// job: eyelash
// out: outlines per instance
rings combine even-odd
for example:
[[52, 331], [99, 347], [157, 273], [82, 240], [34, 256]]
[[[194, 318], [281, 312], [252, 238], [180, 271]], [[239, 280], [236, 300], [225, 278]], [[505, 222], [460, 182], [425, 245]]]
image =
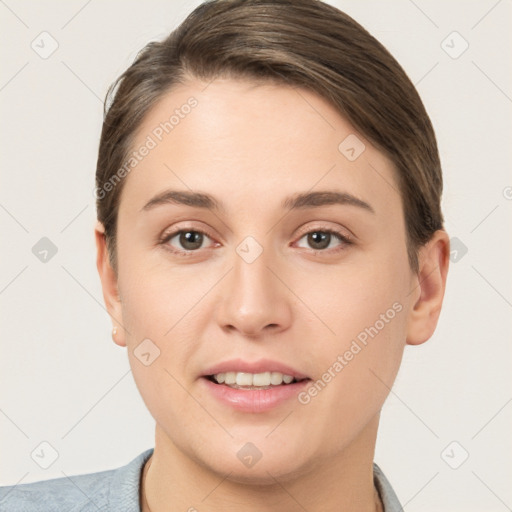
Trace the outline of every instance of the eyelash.
[[[213, 239], [212, 235], [205, 230], [185, 227], [186, 228], [181, 228], [170, 233], [164, 233], [159, 241], [159, 244], [164, 246], [165, 249], [178, 256], [187, 257], [195, 255], [200, 250], [178, 250], [170, 246], [168, 242], [177, 235], [181, 233], [192, 232], [204, 235], [211, 239]], [[301, 234], [298, 240], [300, 240], [305, 236], [312, 233], [328, 233], [335, 236], [343, 244], [333, 249], [309, 249], [315, 253], [322, 252], [333, 254], [336, 254], [344, 250], [353, 243], [351, 239], [338, 231], [324, 227], [317, 227]]]
[[168, 245], [168, 242], [177, 235], [181, 233], [191, 232], [198, 233], [205, 235], [212, 240], [213, 238], [211, 234], [204, 230], [194, 228], [190, 227], [189, 228], [185, 227], [174, 231], [168, 234], [164, 234], [159, 242], [159, 244], [163, 245], [166, 250], [170, 251], [174, 255], [186, 257], [195, 255], [199, 250], [192, 251], [190, 250], [179, 250], [172, 248]]

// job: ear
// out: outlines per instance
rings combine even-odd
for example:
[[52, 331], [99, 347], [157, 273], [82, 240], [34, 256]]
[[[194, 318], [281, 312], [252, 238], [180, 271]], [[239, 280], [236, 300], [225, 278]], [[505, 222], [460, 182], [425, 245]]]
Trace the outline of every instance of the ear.
[[450, 248], [450, 242], [447, 233], [443, 230], [438, 230], [426, 244], [419, 251], [419, 270], [413, 281], [411, 294], [417, 297], [416, 301], [409, 314], [406, 344], [418, 345], [428, 340], [433, 334], [437, 325], [442, 305], [446, 285], [446, 281], [449, 264]]
[[104, 301], [108, 312], [113, 322], [113, 327], [117, 327], [117, 332], [113, 336], [114, 342], [120, 346], [126, 346], [125, 333], [123, 326], [121, 300], [118, 291], [117, 275], [110, 263], [109, 258], [105, 235], [105, 230], [103, 224], [98, 221], [95, 228], [95, 238], [97, 250], [97, 265], [102, 287]]

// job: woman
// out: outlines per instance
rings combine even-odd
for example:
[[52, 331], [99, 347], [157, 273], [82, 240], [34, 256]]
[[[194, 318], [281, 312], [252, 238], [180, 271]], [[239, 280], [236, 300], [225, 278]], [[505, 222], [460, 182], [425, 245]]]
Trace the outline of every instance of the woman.
[[3, 488], [0, 494], [0, 510], [107, 510], [157, 512], [165, 510], [398, 511], [402, 508], [388, 480], [373, 459], [380, 412], [398, 371], [405, 346], [426, 342], [435, 330], [443, 300], [448, 266], [449, 244], [440, 207], [442, 175], [434, 132], [419, 96], [404, 71], [384, 47], [350, 17], [331, 6], [315, 0], [216, 0], [203, 3], [165, 40], [148, 44], [108, 93], [96, 174], [97, 215], [97, 265], [116, 344], [126, 347], [137, 387], [156, 423], [154, 449], [145, 451], [124, 468]]

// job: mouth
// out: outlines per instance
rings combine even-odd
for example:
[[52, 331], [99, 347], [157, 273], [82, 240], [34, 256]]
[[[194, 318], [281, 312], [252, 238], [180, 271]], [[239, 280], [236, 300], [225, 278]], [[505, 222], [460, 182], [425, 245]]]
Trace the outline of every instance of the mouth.
[[228, 387], [234, 389], [250, 391], [251, 390], [268, 390], [278, 388], [284, 386], [288, 386], [305, 381], [312, 380], [307, 377], [291, 375], [276, 371], [266, 371], [258, 373], [229, 371], [225, 372], [221, 372], [204, 376], [209, 381], [220, 386]]
[[290, 403], [312, 380], [309, 376], [284, 363], [268, 359], [262, 359], [255, 361], [249, 361], [238, 358], [225, 361], [206, 368], [199, 380], [203, 383], [204, 391], [215, 400], [223, 405], [244, 413], [262, 413]]

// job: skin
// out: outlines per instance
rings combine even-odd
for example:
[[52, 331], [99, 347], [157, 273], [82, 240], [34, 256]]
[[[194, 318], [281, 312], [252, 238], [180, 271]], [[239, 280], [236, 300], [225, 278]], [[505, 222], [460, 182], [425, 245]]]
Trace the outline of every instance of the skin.
[[[449, 243], [445, 230], [438, 231], [419, 252], [420, 272], [414, 273], [409, 267], [402, 205], [392, 163], [359, 133], [367, 149], [352, 163], [337, 149], [341, 141], [357, 131], [326, 101], [305, 89], [220, 78], [208, 85], [192, 78], [165, 95], [144, 118], [133, 146], [138, 148], [157, 125], [194, 95], [199, 104], [126, 176], [118, 216], [118, 274], [110, 267], [101, 223], [96, 226], [97, 262], [106, 307], [118, 329], [114, 342], [128, 349], [129, 362], [139, 391], [156, 422], [154, 455], [146, 465], [144, 490], [151, 512], [167, 510], [249, 511], [365, 511], [376, 510], [372, 467], [380, 410], [395, 380], [405, 346], [423, 343], [433, 335], [440, 313], [448, 271]], [[267, 358], [284, 362], [317, 381], [365, 328], [371, 326], [397, 302], [402, 310], [306, 405], [295, 399], [264, 413], [241, 413], [215, 400], [203, 387], [200, 377], [209, 365], [237, 357], [249, 360]], [[375, 213], [350, 205], [331, 205], [288, 212], [280, 206], [285, 196], [320, 190], [345, 191], [370, 204]], [[207, 192], [225, 205], [222, 212], [169, 203], [141, 213], [140, 209], [154, 196], [167, 188]], [[178, 229], [207, 231], [200, 249], [189, 249], [190, 257], [177, 256], [158, 241], [161, 234]], [[133, 351], [147, 337], [160, 349], [160, 356], [147, 367], [136, 358]], [[328, 228], [352, 239], [348, 246], [333, 236], [327, 248], [319, 248], [306, 234]], [[264, 248], [260, 256], [249, 265], [235, 250], [250, 235]], [[240, 462], [236, 454], [248, 441], [257, 446], [263, 457], [250, 469]], [[191, 247], [176, 237], [166, 242], [168, 248], [184, 251]]]

